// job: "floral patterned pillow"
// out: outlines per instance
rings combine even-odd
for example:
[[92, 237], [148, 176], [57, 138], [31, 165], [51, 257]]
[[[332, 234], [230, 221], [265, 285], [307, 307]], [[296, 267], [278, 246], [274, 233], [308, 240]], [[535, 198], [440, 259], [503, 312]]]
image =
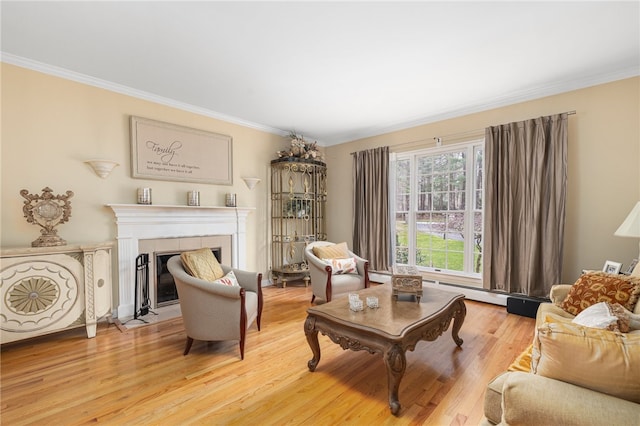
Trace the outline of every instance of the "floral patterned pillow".
[[321, 259], [326, 263], [332, 267], [332, 274], [350, 274], [357, 273], [357, 266], [355, 258], [352, 257], [343, 259], [342, 258], [334, 259]]
[[240, 285], [233, 271], [230, 271], [229, 273], [222, 277], [214, 281], [213, 282], [213, 283], [239, 287]]
[[600, 302], [618, 303], [628, 310], [633, 311], [640, 297], [640, 277], [608, 274], [603, 272], [595, 272], [582, 275], [571, 288], [566, 298], [560, 305], [561, 308], [572, 315], [577, 315], [584, 310], [593, 305]]

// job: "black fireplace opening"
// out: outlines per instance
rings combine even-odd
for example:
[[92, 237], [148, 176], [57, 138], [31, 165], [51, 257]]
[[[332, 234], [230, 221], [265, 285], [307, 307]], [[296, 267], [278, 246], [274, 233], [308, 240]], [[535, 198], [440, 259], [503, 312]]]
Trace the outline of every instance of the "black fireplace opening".
[[[172, 257], [181, 253], [182, 252], [164, 252], [155, 254], [156, 266], [155, 307], [160, 307], [179, 303], [178, 294], [173, 277], [169, 272], [167, 268], [167, 261]], [[221, 262], [221, 247], [212, 248], [210, 249], [220, 264]]]

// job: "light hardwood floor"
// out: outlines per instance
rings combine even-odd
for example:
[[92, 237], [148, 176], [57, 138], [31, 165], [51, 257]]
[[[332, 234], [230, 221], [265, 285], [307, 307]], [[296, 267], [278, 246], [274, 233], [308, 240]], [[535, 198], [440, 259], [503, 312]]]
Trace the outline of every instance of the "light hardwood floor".
[[251, 328], [247, 335], [245, 359], [241, 362], [237, 342], [195, 342], [188, 356], [182, 355], [186, 338], [180, 318], [122, 332], [115, 325], [100, 324], [96, 338], [87, 340], [83, 328], [2, 346], [1, 355], [1, 425], [69, 425], [95, 423], [114, 425], [186, 425], [190, 424], [269, 425], [411, 424], [446, 425], [478, 424], [482, 417], [485, 385], [529, 345], [533, 337], [534, 319], [508, 314], [504, 307], [467, 301], [467, 315], [460, 334], [464, 341], [461, 349], [456, 347], [449, 330], [435, 342], [420, 342], [414, 351], [407, 353], [407, 370], [398, 390], [402, 408], [398, 418], [390, 414], [387, 397], [387, 380], [382, 357], [364, 352], [344, 351], [325, 336], [319, 335], [322, 357], [315, 373], [308, 372], [307, 362], [312, 356], [302, 329], [311, 295], [310, 288], [290, 285], [286, 288], [264, 287], [265, 304], [261, 331]]

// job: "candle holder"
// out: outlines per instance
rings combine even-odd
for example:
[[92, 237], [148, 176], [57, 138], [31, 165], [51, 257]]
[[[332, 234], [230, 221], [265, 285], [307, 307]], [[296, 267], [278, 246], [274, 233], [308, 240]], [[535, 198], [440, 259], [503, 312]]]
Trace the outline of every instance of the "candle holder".
[[225, 205], [228, 207], [236, 207], [236, 194], [234, 193], [227, 193], [225, 197]]
[[369, 308], [374, 309], [378, 308], [379, 306], [379, 302], [377, 297], [373, 296], [370, 296], [366, 298], [366, 303]]
[[363, 309], [363, 302], [360, 298], [358, 294], [354, 293], [350, 293], [349, 296], [349, 306], [351, 310], [355, 312], [364, 310]]
[[138, 188], [137, 195], [137, 204], [151, 205], [152, 203], [152, 192], [151, 188]]
[[187, 202], [188, 206], [200, 206], [200, 195], [199, 191], [188, 191], [187, 196]]

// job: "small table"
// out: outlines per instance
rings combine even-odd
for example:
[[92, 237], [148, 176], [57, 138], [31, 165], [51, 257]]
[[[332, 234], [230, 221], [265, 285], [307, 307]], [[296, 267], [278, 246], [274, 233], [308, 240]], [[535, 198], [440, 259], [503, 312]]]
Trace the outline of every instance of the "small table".
[[306, 337], [314, 357], [308, 361], [308, 369], [313, 372], [319, 363], [321, 355], [318, 337], [319, 331], [344, 349], [359, 350], [382, 354], [387, 371], [389, 394], [389, 405], [392, 414], [397, 415], [401, 407], [398, 397], [399, 385], [406, 368], [406, 349], [413, 350], [419, 340], [434, 341], [447, 330], [453, 318], [452, 337], [457, 346], [462, 346], [463, 340], [457, 336], [466, 315], [464, 295], [433, 289], [423, 289], [424, 299], [419, 303], [396, 300], [392, 297], [392, 288], [388, 285], [380, 285], [357, 292], [363, 300], [370, 296], [378, 297], [379, 307], [375, 309], [365, 307], [364, 311], [354, 312], [349, 309], [348, 298], [339, 298], [325, 304], [309, 308], [304, 327]]

